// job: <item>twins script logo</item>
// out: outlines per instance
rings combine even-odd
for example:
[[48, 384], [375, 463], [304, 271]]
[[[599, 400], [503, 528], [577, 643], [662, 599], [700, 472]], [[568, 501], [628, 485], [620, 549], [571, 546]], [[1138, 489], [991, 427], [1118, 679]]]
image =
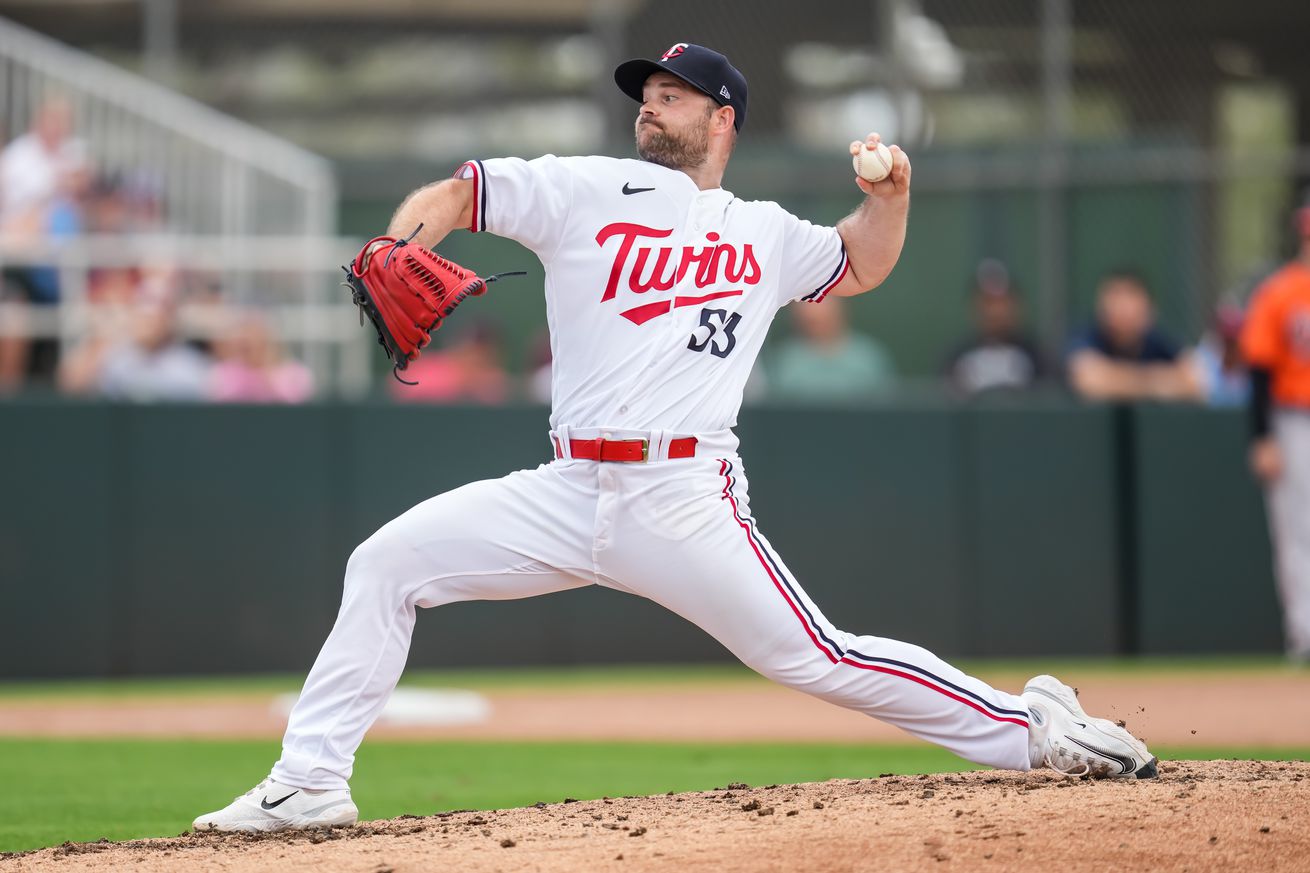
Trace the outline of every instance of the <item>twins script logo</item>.
[[[683, 246], [679, 249], [669, 246], [654, 246], [637, 242], [667, 238], [673, 233], [672, 229], [657, 229], [633, 223], [617, 222], [605, 226], [596, 235], [596, 243], [603, 248], [610, 239], [618, 238], [618, 246], [602, 301], [608, 301], [616, 297], [620, 283], [624, 281], [631, 292], [641, 295], [654, 291], [669, 291], [690, 273], [696, 289], [706, 289], [723, 283], [754, 285], [761, 281], [761, 270], [749, 243], [738, 246], [720, 241], [719, 233], [706, 233], [707, 246]], [[742, 295], [746, 289], [738, 287], [696, 295], [680, 295], [622, 310], [619, 314], [638, 325], [681, 307], [698, 305], [711, 300]]]

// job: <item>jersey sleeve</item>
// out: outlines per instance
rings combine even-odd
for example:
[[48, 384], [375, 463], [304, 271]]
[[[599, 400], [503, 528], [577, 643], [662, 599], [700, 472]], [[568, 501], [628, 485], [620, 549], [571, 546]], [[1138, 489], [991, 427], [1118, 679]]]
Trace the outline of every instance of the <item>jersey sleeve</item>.
[[504, 158], [468, 161], [456, 171], [455, 178], [470, 179], [474, 182], [474, 206], [469, 228], [473, 232], [485, 231], [517, 241], [531, 250], [544, 261], [548, 261], [559, 245], [572, 204], [573, 180], [567, 163], [551, 154], [530, 161], [518, 158]]
[[1278, 301], [1281, 296], [1275, 283], [1270, 280], [1256, 292], [1250, 305], [1240, 339], [1242, 354], [1249, 365], [1265, 369], [1272, 369], [1283, 357], [1282, 343], [1284, 334]]
[[844, 278], [849, 267], [847, 255], [842, 239], [835, 228], [817, 225], [784, 212], [783, 225], [782, 266], [779, 290], [781, 306], [794, 301], [819, 302]]

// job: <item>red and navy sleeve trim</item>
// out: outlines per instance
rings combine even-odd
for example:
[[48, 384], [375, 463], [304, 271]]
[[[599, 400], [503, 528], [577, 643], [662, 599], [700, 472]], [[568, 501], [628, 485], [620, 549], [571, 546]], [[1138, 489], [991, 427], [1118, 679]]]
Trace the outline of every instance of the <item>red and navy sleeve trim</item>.
[[839, 262], [833, 272], [825, 282], [813, 291], [801, 298], [802, 302], [820, 303], [831, 289], [841, 282], [849, 269], [849, 262], [846, 250], [843, 243], [841, 249]]
[[471, 232], [481, 232], [486, 230], [487, 188], [485, 170], [480, 160], [471, 160], [462, 165], [456, 172], [455, 176], [463, 179], [465, 168], [470, 172], [474, 185], [473, 208], [469, 228]]

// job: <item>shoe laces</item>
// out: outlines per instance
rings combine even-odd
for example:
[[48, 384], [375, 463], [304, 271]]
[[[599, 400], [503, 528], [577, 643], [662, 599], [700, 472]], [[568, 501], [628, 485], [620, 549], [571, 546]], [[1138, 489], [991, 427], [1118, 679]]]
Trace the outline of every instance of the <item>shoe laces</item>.
[[264, 779], [251, 789], [234, 799], [239, 799], [254, 795], [265, 790], [269, 783], [273, 781], [271, 776]]
[[1051, 738], [1048, 743], [1045, 759], [1045, 765], [1055, 771], [1070, 776], [1100, 778], [1118, 775], [1112, 766], [1104, 759], [1082, 748], [1074, 749], [1067, 746], [1056, 738]]
[[1057, 747], [1057, 756], [1053, 758], [1050, 750], [1046, 754], [1044, 760], [1045, 766], [1055, 771], [1068, 776], [1079, 777], [1089, 776], [1093, 770], [1088, 762], [1075, 760], [1071, 756], [1066, 763], [1060, 763], [1065, 759], [1061, 756], [1068, 754], [1063, 748]]
[[1042, 765], [1061, 774], [1077, 778], [1093, 775], [1093, 767], [1082, 751], [1073, 749], [1061, 742], [1061, 736], [1057, 732], [1058, 721], [1054, 718], [1047, 705], [1043, 702], [1036, 705], [1030, 705], [1033, 725], [1044, 731], [1042, 741]]

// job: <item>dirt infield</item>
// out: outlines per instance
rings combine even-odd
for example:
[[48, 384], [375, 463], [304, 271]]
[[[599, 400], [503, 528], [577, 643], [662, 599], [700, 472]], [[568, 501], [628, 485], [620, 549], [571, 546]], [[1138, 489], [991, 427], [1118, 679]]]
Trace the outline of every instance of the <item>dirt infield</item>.
[[[512, 689], [485, 692], [488, 718], [474, 723], [440, 726], [376, 725], [369, 738], [517, 740], [566, 740], [908, 742], [911, 737], [883, 723], [766, 682], [749, 680], [693, 687], [675, 686]], [[1126, 720], [1135, 733], [1150, 742], [1175, 746], [1310, 747], [1310, 671], [1250, 675], [1229, 673], [1100, 678], [1082, 684], [1081, 701], [1087, 710], [1099, 716]], [[282, 736], [286, 716], [275, 708], [273, 694], [175, 698], [142, 697], [115, 699], [0, 701], [0, 735], [84, 737], [265, 738]], [[1021, 688], [1024, 676], [986, 675], [998, 687]]]
[[898, 776], [750, 789], [742, 785], [689, 794], [546, 804], [520, 809], [410, 817], [321, 833], [260, 837], [196, 835], [122, 843], [75, 844], [0, 858], [0, 873], [103, 871], [257, 871], [312, 868], [317, 873], [404, 873], [423, 870], [496, 871], [741, 871], [827, 869], [844, 871], [1013, 869], [1199, 871], [1305, 871], [1310, 853], [1310, 764], [1274, 762], [1183, 762], [1164, 766], [1159, 779], [1145, 782], [1093, 782], [1041, 773]]

